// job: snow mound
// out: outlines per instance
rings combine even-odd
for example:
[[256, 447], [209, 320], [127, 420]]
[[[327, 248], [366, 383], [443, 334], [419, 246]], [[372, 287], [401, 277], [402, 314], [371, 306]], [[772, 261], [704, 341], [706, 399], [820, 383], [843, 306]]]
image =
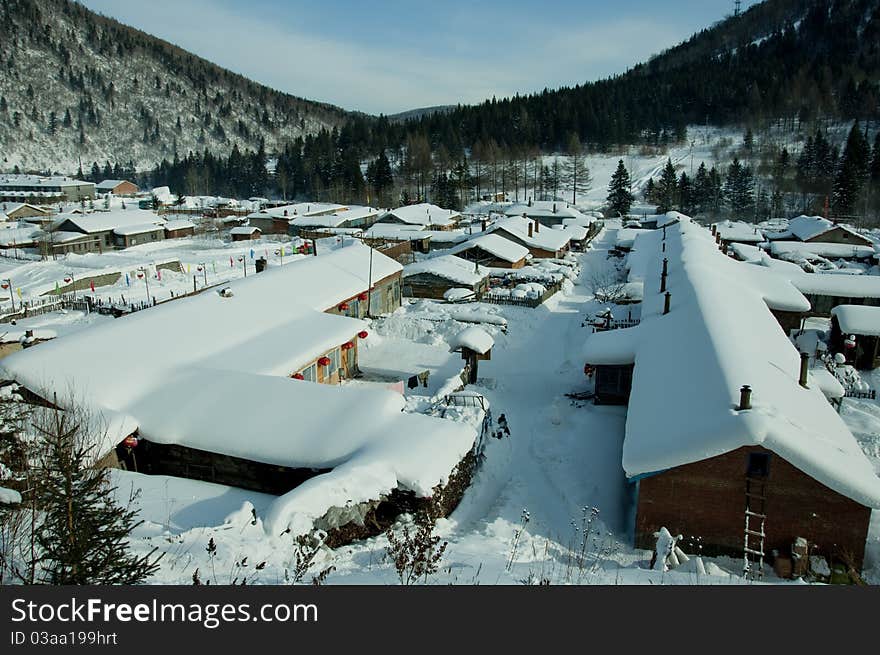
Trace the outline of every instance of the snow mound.
[[474, 351], [482, 355], [488, 352], [494, 346], [494, 338], [482, 329], [477, 327], [472, 327], [464, 330], [454, 337], [450, 343], [450, 350], [454, 351], [462, 348], [466, 348]]

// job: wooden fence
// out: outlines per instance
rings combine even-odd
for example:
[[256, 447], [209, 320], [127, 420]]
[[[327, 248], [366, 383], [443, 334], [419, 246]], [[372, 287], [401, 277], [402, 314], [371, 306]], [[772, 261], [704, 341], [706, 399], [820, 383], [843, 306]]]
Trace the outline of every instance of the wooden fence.
[[478, 300], [491, 304], [512, 305], [533, 308], [538, 307], [562, 288], [562, 282], [557, 282], [546, 288], [545, 293], [536, 298], [527, 298], [515, 297], [508, 295], [501, 295], [488, 292], [482, 295]]
[[21, 301], [16, 307], [16, 311], [4, 311], [0, 316], [0, 323], [5, 323], [64, 309], [71, 309], [83, 311], [91, 311], [90, 303], [84, 297], [75, 298], [69, 295], [61, 295], [63, 296], [42, 297]]

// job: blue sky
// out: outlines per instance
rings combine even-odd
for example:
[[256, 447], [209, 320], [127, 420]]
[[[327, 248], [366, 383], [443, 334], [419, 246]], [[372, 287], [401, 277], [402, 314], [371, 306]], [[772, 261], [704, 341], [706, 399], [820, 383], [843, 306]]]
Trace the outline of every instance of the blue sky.
[[[732, 12], [733, 0], [637, 0], [617, 2], [585, 0], [503, 0], [449, 0], [427, 3], [398, 0], [336, 1], [276, 0], [80, 0], [85, 6], [162, 38], [266, 85], [300, 96], [370, 113], [390, 113], [432, 105], [478, 102], [494, 95], [499, 97], [585, 82], [621, 72]], [[744, 0], [744, 8], [756, 3]]]

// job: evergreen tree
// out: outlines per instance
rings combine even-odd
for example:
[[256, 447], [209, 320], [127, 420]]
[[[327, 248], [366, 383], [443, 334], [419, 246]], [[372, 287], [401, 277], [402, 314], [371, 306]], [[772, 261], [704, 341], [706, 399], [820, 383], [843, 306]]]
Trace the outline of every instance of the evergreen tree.
[[870, 147], [857, 122], [851, 128], [834, 183], [832, 199], [832, 204], [835, 216], [848, 216], [856, 213], [859, 200], [864, 186], [870, 176], [871, 162]]
[[674, 167], [669, 157], [658, 184], [656, 193], [657, 207], [657, 211], [662, 214], [673, 210], [676, 206], [677, 194], [677, 179]]
[[630, 175], [624, 164], [623, 160], [620, 159], [616, 170], [609, 183], [607, 200], [609, 213], [612, 217], [617, 216], [626, 216], [629, 212], [634, 199], [631, 189], [631, 184]]
[[[572, 191], [572, 204], [576, 205], [578, 193], [586, 193], [592, 188], [592, 178], [583, 153], [583, 147], [577, 135], [573, 133], [569, 140], [567, 153], [569, 153], [564, 164], [564, 174], [566, 183]], [[515, 182], [515, 190], [518, 190], [518, 186]], [[518, 167], [514, 166], [514, 173]]]
[[72, 411], [46, 410], [43, 420], [35, 421], [35, 428], [42, 443], [41, 482], [37, 490], [37, 504], [43, 511], [42, 523], [36, 537], [40, 550], [39, 563], [47, 583], [58, 585], [69, 584], [137, 584], [149, 578], [158, 568], [158, 558], [154, 558], [155, 549], [145, 556], [138, 557], [130, 552], [128, 536], [140, 523], [136, 521], [137, 512], [118, 505], [114, 499], [107, 469], [93, 466], [94, 448], [86, 444], [84, 425], [88, 420]]
[[687, 173], [683, 171], [679, 179], [677, 188], [678, 194], [678, 207], [680, 212], [689, 215], [693, 213], [693, 187]]
[[696, 213], [707, 212], [710, 208], [713, 195], [713, 191], [710, 178], [704, 162], [701, 162], [694, 179], [693, 186], [692, 201], [693, 207]]
[[741, 164], [738, 158], [734, 159], [728, 170], [727, 177], [724, 187], [724, 196], [728, 206], [733, 214], [740, 218], [744, 215], [751, 215], [754, 207], [754, 181], [752, 172], [750, 167]]

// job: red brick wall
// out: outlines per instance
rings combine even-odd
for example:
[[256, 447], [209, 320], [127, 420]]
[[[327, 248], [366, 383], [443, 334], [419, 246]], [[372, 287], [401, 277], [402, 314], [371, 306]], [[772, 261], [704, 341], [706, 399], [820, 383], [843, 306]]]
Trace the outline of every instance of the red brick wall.
[[[744, 447], [726, 454], [683, 466], [640, 480], [635, 531], [636, 548], [654, 549], [653, 533], [664, 525], [674, 535], [701, 537], [705, 554], [742, 555], [744, 531], [745, 473], [750, 452], [771, 452], [759, 447]], [[837, 547], [851, 553], [858, 567], [862, 563], [871, 510], [831, 490], [793, 466], [776, 454], [771, 454], [770, 471], [766, 486], [765, 554], [777, 548], [781, 554], [788, 554], [794, 538], [801, 536], [816, 544], [822, 554], [833, 555]]]

